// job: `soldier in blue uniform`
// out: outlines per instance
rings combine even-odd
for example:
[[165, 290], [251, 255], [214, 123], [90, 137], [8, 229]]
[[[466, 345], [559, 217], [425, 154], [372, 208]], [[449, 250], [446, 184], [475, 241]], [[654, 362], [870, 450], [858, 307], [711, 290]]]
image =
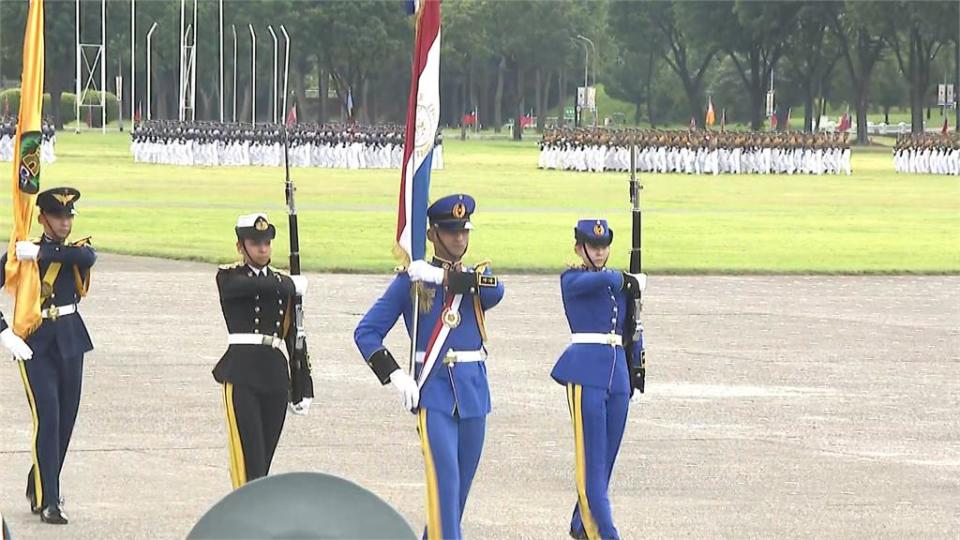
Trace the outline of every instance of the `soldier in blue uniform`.
[[[491, 408], [485, 361], [485, 312], [498, 304], [503, 297], [504, 287], [484, 263], [470, 268], [462, 264], [473, 226], [469, 218], [475, 209], [475, 200], [467, 194], [457, 194], [441, 198], [428, 208], [429, 227], [427, 237], [434, 247], [435, 256], [431, 262], [413, 260], [406, 272], [397, 275], [385, 293], [364, 316], [355, 330], [355, 340], [361, 354], [382, 384], [390, 383], [401, 392], [404, 409], [416, 412], [425, 464], [427, 491], [427, 518], [425, 539], [461, 539], [461, 521], [470, 487], [481, 455], [485, 434], [486, 417]], [[413, 378], [404, 371], [383, 344], [384, 338], [402, 314], [409, 335], [414, 317], [412, 286], [420, 287], [419, 326], [416, 337], [416, 361]]]
[[553, 368], [551, 376], [566, 388], [568, 404], [574, 426], [577, 498], [569, 534], [574, 538], [597, 540], [620, 539], [613, 521], [608, 488], [614, 464], [623, 436], [631, 395], [640, 398], [638, 371], [642, 341], [624, 350], [627, 303], [636, 300], [646, 286], [645, 274], [630, 274], [606, 268], [614, 233], [603, 219], [579, 220], [575, 228], [575, 251], [583, 262], [582, 266], [567, 270], [561, 276], [562, 301], [572, 334], [571, 342]]
[[221, 306], [228, 332], [228, 348], [213, 370], [214, 379], [223, 386], [227, 422], [231, 480], [234, 488], [268, 474], [280, 437], [288, 408], [295, 414], [306, 415], [312, 400], [312, 380], [310, 396], [297, 403], [287, 403], [291, 395], [288, 357], [293, 354], [295, 335], [292, 305], [294, 295], [303, 296], [308, 288], [306, 276], [289, 276], [269, 266], [276, 229], [262, 213], [239, 216], [236, 227], [237, 249], [243, 260], [238, 264], [220, 266], [216, 278]]
[[[40, 212], [38, 219], [44, 231], [39, 242], [19, 241], [15, 247], [18, 260], [37, 260], [41, 279], [41, 325], [23, 341], [0, 316], [0, 341], [17, 359], [34, 422], [33, 465], [28, 475], [26, 495], [34, 512], [46, 523], [65, 524], [69, 521], [62, 507], [59, 480], [76, 419], [80, 400], [84, 354], [94, 348], [77, 306], [89, 289], [91, 269], [96, 260], [96, 254], [88, 239], [66, 244], [73, 227], [75, 211], [74, 206], [81, 194], [75, 188], [61, 187], [42, 192], [36, 197]], [[8, 258], [5, 253], [0, 261], [1, 274]], [[0, 274], [0, 284], [5, 276]]]

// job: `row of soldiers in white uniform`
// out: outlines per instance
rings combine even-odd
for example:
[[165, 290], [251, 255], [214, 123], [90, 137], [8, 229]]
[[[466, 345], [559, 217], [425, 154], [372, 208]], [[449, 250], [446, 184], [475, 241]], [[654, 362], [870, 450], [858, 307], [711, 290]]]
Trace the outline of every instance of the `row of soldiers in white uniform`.
[[[0, 123], [0, 161], [8, 162], [13, 161], [14, 157], [16, 138], [17, 118], [4, 117]], [[42, 162], [51, 163], [56, 160], [55, 152], [56, 132], [53, 125], [44, 120], [41, 126], [42, 139], [40, 156]]]
[[635, 145], [637, 171], [644, 172], [698, 174], [851, 174], [850, 149], [846, 133], [756, 132], [720, 132], [705, 130], [680, 131], [627, 129], [605, 130], [560, 128], [545, 131], [540, 146], [539, 168], [581, 171], [628, 171], [630, 166], [630, 146]]
[[[284, 166], [282, 125], [276, 124], [228, 124], [213, 122], [150, 121], [137, 124], [132, 131], [131, 152], [136, 162], [197, 166]], [[289, 164], [293, 167], [313, 167], [351, 169], [381, 169], [401, 167], [403, 155], [403, 125], [382, 125], [306, 124], [291, 125], [287, 130]], [[443, 167], [442, 137], [439, 132], [436, 136], [433, 164], [434, 169]]]
[[960, 175], [960, 134], [954, 133], [935, 133], [903, 134], [898, 136], [894, 149], [894, 165], [896, 172], [901, 173], [954, 175]]

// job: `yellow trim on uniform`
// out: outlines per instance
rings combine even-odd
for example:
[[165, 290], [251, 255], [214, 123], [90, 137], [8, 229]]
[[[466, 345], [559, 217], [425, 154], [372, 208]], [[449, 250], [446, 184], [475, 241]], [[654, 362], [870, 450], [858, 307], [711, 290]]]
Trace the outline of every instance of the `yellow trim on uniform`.
[[598, 527], [591, 513], [586, 491], [586, 459], [584, 441], [582, 411], [582, 385], [568, 383], [567, 388], [568, 402], [574, 427], [575, 443], [576, 481], [581, 518], [587, 536], [589, 540], [601, 539]]
[[427, 410], [420, 408], [418, 416], [420, 437], [425, 461], [427, 504], [427, 540], [442, 540], [442, 532], [440, 512], [438, 482], [427, 430]]
[[227, 384], [223, 384], [223, 401], [225, 409], [226, 425], [227, 429], [228, 449], [229, 465], [231, 482], [235, 489], [238, 483], [236, 465], [235, 453], [233, 447], [233, 432], [230, 416], [230, 408], [227, 396]]
[[491, 261], [484, 261], [477, 264], [474, 269], [477, 275], [478, 284], [477, 293], [473, 298], [475, 314], [481, 339], [484, 344], [488, 341], [488, 336], [485, 321], [485, 313], [480, 300], [480, 289], [479, 284], [484, 272], [489, 265]]
[[234, 489], [239, 488], [247, 482], [247, 477], [245, 467], [245, 458], [236, 418], [233, 401], [233, 383], [224, 383], [224, 396], [227, 420], [228, 438], [228, 447], [231, 463], [231, 478]]
[[[92, 268], [88, 269], [85, 277], [82, 276], [80, 270], [74, 265], [73, 270], [77, 292], [81, 298], [87, 296], [90, 287]], [[91, 237], [86, 237], [70, 244], [74, 247], [82, 247], [89, 246]]]
[[[42, 277], [42, 285], [46, 285], [44, 292], [44, 286], [41, 286], [41, 302], [45, 301], [51, 297], [54, 291], [54, 285], [62, 267], [62, 262], [52, 262], [50, 264]], [[47, 295], [43, 295], [45, 291]]]
[[90, 287], [92, 268], [87, 270], [86, 276], [82, 277], [80, 270], [74, 265], [73, 271], [76, 289], [81, 298], [86, 297]]
[[485, 344], [488, 340], [488, 336], [485, 323], [485, 313], [482, 306], [479, 293], [473, 297], [475, 314], [481, 339], [481, 342]]
[[32, 456], [36, 498], [36, 503], [39, 508], [43, 508], [43, 488], [40, 470], [37, 447], [38, 443], [39, 418], [35, 399], [25, 367], [25, 361], [18, 361], [19, 369], [26, 393], [32, 416], [33, 424], [33, 441], [31, 449]]

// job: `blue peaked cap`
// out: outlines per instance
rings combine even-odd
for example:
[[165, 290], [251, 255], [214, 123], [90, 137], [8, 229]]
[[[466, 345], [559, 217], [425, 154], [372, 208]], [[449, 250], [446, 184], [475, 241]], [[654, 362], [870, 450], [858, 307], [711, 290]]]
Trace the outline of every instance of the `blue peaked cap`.
[[583, 219], [578, 221], [574, 229], [576, 243], [585, 243], [593, 245], [608, 246], [613, 242], [613, 231], [608, 225], [607, 219]]
[[441, 228], [457, 230], [469, 230], [473, 228], [470, 218], [476, 207], [474, 198], [466, 194], [452, 194], [439, 199], [427, 208], [427, 215], [431, 226], [436, 226]]

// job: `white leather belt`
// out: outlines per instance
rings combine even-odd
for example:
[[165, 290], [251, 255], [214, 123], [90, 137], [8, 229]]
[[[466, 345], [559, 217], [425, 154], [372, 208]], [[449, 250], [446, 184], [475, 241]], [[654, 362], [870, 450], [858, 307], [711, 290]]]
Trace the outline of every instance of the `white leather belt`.
[[76, 303], [62, 306], [52, 306], [49, 308], [41, 310], [41, 315], [42, 319], [55, 320], [59, 317], [76, 313], [78, 307]]
[[281, 351], [287, 357], [287, 350], [283, 339], [275, 336], [251, 333], [236, 333], [228, 335], [228, 345], [262, 345], [271, 347]]
[[607, 334], [597, 333], [574, 333], [571, 337], [571, 343], [576, 344], [597, 344], [615, 346], [622, 346], [623, 340], [622, 335], [611, 333]]
[[[449, 350], [444, 358], [442, 359], [445, 364], [461, 363], [480, 362], [485, 361], [486, 353], [481, 350], [459, 351]], [[425, 353], [421, 351], [417, 351], [415, 358], [416, 363], [423, 363], [425, 358]]]

